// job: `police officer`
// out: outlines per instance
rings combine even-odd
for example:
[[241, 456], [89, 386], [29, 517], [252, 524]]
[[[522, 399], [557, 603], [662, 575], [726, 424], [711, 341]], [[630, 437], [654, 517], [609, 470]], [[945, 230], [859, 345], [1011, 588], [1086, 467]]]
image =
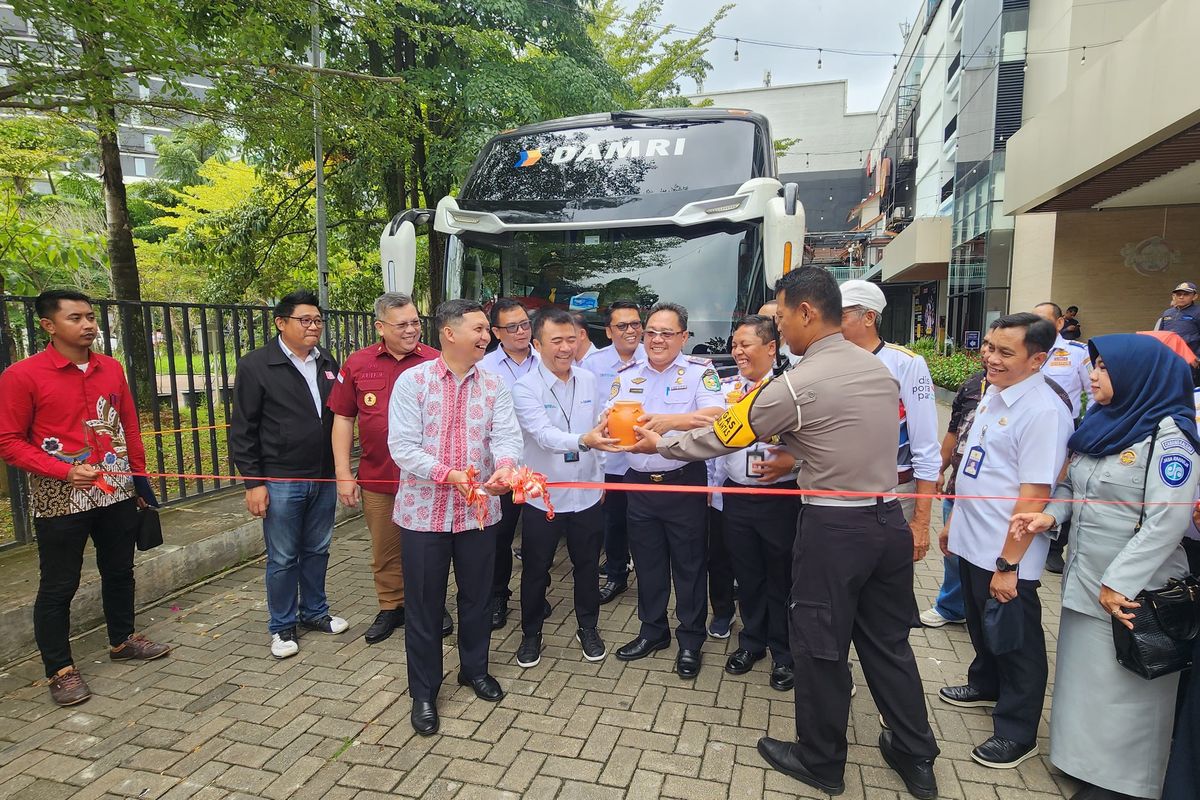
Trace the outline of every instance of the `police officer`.
[[[714, 425], [666, 439], [648, 429], [633, 450], [684, 460], [698, 460], [725, 454], [778, 434], [785, 447], [802, 461], [800, 488], [822, 493], [805, 497], [793, 551], [790, 614], [790, 644], [794, 661], [797, 741], [761, 738], [757, 749], [775, 769], [833, 795], [843, 791], [851, 681], [847, 657], [852, 642], [887, 727], [878, 740], [885, 760], [899, 774], [912, 794], [925, 799], [937, 796], [932, 762], [939, 752], [929, 725], [920, 676], [908, 641], [909, 625], [916, 616], [911, 539], [898, 503], [880, 497], [895, 485], [892, 459], [863, 458], [885, 441], [898, 441], [898, 387], [878, 358], [846, 341], [840, 331], [841, 299], [836, 280], [824, 269], [804, 266], [785, 275], [777, 285], [784, 338], [803, 361], [727, 411]], [[869, 496], [841, 495], [837, 492], [866, 492]]]
[[1175, 287], [1171, 294], [1171, 304], [1156, 321], [1154, 329], [1173, 332], [1179, 335], [1194, 352], [1200, 353], [1200, 310], [1195, 305], [1197, 286], [1194, 282], [1184, 281]]
[[[722, 509], [726, 545], [738, 587], [742, 624], [738, 647], [726, 660], [725, 671], [734, 675], [748, 673], [769, 651], [772, 657], [771, 687], [782, 692], [793, 689], [792, 655], [789, 648], [787, 598], [791, 583], [791, 553], [800, 506], [799, 495], [754, 495], [737, 493], [714, 495], [713, 505]], [[733, 333], [731, 351], [740, 373], [721, 381], [727, 405], [731, 407], [769, 381], [777, 353], [778, 335], [773, 316], [753, 315], [741, 319]], [[795, 473], [789, 470], [783, 478], [766, 474], [770, 446], [759, 442], [714, 460], [717, 486], [736, 487], [795, 488]]]
[[[619, 300], [614, 302], [604, 311], [605, 331], [612, 344], [596, 351], [584, 359], [583, 368], [595, 374], [597, 390], [603, 394], [596, 397], [596, 409], [603, 408], [608, 401], [609, 390], [619, 368], [645, 357], [645, 350], [641, 342], [643, 326], [638, 305], [631, 301]], [[606, 561], [601, 567], [601, 574], [605, 576], [605, 582], [600, 591], [600, 603], [605, 604], [627, 590], [629, 551], [627, 532], [627, 494], [621, 490], [607, 493], [603, 505], [605, 524], [604, 546]], [[628, 467], [626, 454], [620, 452], [605, 454], [605, 483], [622, 483]]]
[[[706, 604], [706, 523], [708, 503], [703, 493], [678, 494], [634, 491], [628, 494], [628, 524], [630, 550], [639, 570], [638, 612], [641, 625], [638, 637], [617, 650], [616, 657], [626, 662], [643, 658], [670, 645], [667, 609], [673, 575], [676, 601], [678, 652], [675, 671], [684, 679], [696, 678], [702, 665], [700, 649], [705, 636]], [[646, 360], [620, 368], [610, 387], [610, 401], [639, 400], [646, 414], [641, 424], [656, 435], [708, 426], [724, 407], [719, 376], [708, 360], [681, 355], [688, 336], [688, 311], [678, 304], [662, 302], [650, 309], [645, 332]], [[631, 454], [624, 482], [659, 486], [678, 485], [706, 486], [707, 466], [651, 453]]]

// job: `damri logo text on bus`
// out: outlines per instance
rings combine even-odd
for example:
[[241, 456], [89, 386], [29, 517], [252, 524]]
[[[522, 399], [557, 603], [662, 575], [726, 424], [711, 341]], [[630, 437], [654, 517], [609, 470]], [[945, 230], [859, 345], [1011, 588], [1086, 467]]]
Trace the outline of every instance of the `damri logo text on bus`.
[[[586, 161], [604, 161], [645, 157], [656, 157], [679, 156], [685, 154], [686, 136], [673, 139], [650, 139], [645, 142], [645, 151], [642, 150], [642, 142], [635, 140], [629, 140], [604, 144], [600, 143], [591, 143], [581, 147], [574, 145], [557, 146], [550, 160], [554, 164], [578, 163]], [[521, 150], [513, 168], [530, 167], [540, 162], [542, 155], [540, 149]]]

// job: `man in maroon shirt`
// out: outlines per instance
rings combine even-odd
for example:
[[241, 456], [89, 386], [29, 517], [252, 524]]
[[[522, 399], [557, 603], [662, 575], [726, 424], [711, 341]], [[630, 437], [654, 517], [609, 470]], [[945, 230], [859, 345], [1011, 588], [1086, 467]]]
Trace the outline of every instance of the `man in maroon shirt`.
[[29, 473], [40, 566], [40, 582], [34, 610], [35, 637], [42, 657], [52, 699], [59, 705], [74, 705], [90, 698], [89, 688], [74, 665], [70, 648], [70, 605], [79, 584], [85, 545], [89, 537], [94, 543], [112, 660], [148, 660], [165, 656], [171, 648], [135, 633], [133, 560], [139, 509], [154, 497], [144, 476], [136, 481], [128, 473], [145, 471], [145, 458], [136, 410], [120, 362], [89, 349], [99, 333], [90, 298], [73, 290], [47, 290], [35, 300], [41, 327], [51, 336], [48, 348], [13, 365], [0, 374], [0, 459]]
[[[326, 403], [335, 414], [332, 435], [338, 498], [346, 507], [356, 507], [361, 500], [372, 543], [372, 567], [380, 611], [364, 636], [369, 645], [387, 639], [397, 627], [404, 625], [404, 585], [402, 569], [400, 528], [391, 520], [400, 474], [388, 448], [388, 405], [395, 380], [407, 369], [438, 357], [438, 350], [420, 343], [421, 323], [416, 306], [408, 295], [389, 291], [375, 301], [375, 327], [382, 340], [352, 354], [346, 359]], [[358, 421], [361, 453], [356, 479], [350, 463], [355, 417]]]

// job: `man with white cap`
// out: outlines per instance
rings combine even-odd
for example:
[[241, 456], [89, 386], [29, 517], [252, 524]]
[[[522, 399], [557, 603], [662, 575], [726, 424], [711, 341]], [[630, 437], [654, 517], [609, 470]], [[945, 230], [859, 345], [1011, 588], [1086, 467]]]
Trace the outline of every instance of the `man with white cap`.
[[[929, 369], [922, 357], [904, 347], [886, 342], [879, 335], [878, 324], [887, 301], [879, 285], [863, 280], [850, 280], [841, 285], [843, 313], [841, 323], [843, 336], [849, 341], [879, 357], [900, 385], [900, 435], [897, 454], [897, 483], [894, 492], [933, 495], [942, 467], [935, 396]], [[931, 498], [900, 498], [901, 507], [913, 533], [915, 561], [923, 559], [928, 551], [931, 514]]]

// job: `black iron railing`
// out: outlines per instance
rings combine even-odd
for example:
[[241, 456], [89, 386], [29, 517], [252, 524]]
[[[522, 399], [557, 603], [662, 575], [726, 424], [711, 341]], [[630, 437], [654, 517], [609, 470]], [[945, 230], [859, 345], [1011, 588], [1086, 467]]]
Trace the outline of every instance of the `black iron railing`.
[[[238, 483], [225, 477], [234, 474], [226, 443], [236, 365], [241, 356], [275, 337], [273, 310], [269, 306], [224, 305], [96, 300], [94, 306], [101, 333], [94, 348], [121, 361], [128, 375], [141, 422], [148, 472], [161, 474], [152, 481], [160, 500], [170, 503], [211, 493]], [[43, 349], [49, 340], [39, 326], [32, 297], [0, 296], [0, 370]], [[338, 361], [376, 339], [371, 312], [327, 310], [324, 344]], [[32, 532], [25, 474], [6, 466], [11, 518], [3, 520], [4, 508], [0, 504], [0, 547], [31, 541]], [[131, 357], [132, 350], [143, 351]]]

